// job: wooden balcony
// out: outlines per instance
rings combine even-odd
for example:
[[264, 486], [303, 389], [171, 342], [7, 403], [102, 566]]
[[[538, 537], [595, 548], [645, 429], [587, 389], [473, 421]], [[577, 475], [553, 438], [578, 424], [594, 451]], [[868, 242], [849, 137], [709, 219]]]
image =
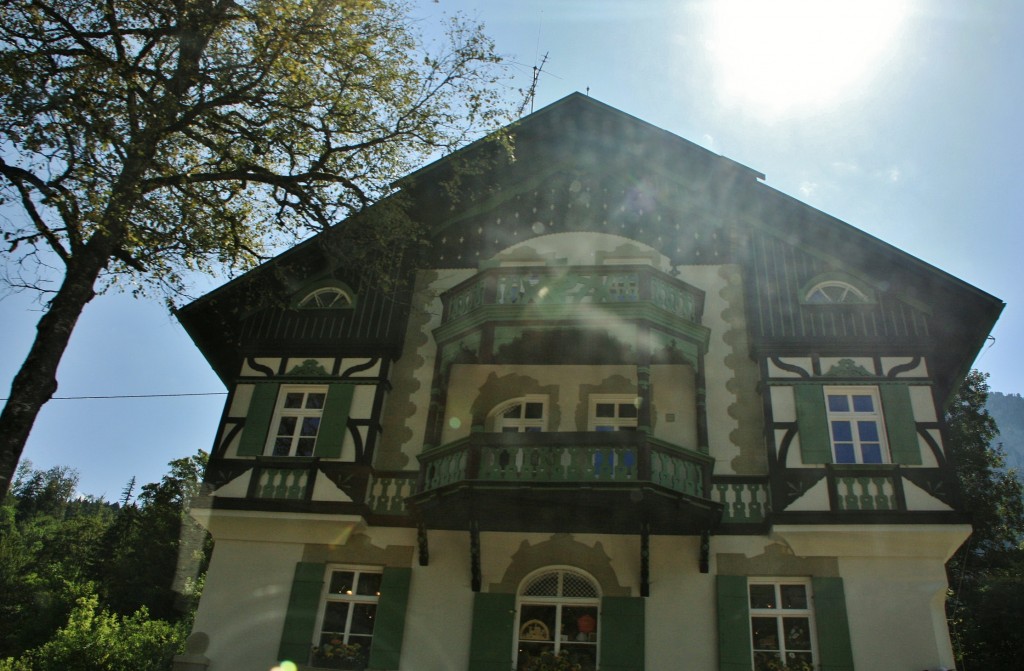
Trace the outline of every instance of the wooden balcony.
[[460, 441], [427, 450], [420, 457], [420, 478], [416, 494], [406, 501], [429, 529], [468, 529], [474, 522], [481, 531], [514, 531], [620, 533], [638, 534], [645, 524], [654, 534], [697, 534], [713, 529], [721, 519], [723, 505], [711, 500], [712, 457], [658, 440], [640, 432], [573, 432], [569, 433], [475, 433]]

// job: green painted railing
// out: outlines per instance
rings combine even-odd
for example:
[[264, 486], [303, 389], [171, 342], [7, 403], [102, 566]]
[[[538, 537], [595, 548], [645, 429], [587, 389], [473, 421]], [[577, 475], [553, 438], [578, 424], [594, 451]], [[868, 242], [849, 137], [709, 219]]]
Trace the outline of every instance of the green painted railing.
[[568, 305], [649, 302], [687, 321], [699, 323], [703, 307], [703, 292], [649, 266], [610, 267], [606, 266], [582, 267], [571, 268], [544, 266], [528, 268], [498, 268], [485, 270], [454, 288], [444, 296], [446, 322], [463, 316], [482, 306], [553, 305]]
[[836, 479], [837, 497], [836, 501], [838, 510], [876, 510], [881, 511], [898, 510], [898, 505], [893, 483], [892, 477], [851, 476], [843, 476]]
[[696, 497], [707, 498], [713, 460], [706, 455], [655, 439], [641, 432], [590, 433], [575, 432], [571, 433], [477, 433], [457, 442], [431, 449], [420, 456], [424, 492], [467, 481], [530, 483], [573, 483], [586, 484], [647, 482]]
[[299, 469], [283, 468], [269, 468], [265, 467], [256, 470], [252, 476], [257, 479], [255, 498], [299, 501], [308, 499], [309, 489], [312, 485], [312, 477], [308, 468]]
[[715, 478], [711, 488], [711, 499], [724, 505], [722, 522], [726, 524], [749, 523], [763, 523], [771, 509], [770, 488], [767, 480], [763, 478], [746, 478], [736, 475], [735, 477]]
[[392, 476], [370, 475], [366, 493], [365, 502], [374, 514], [402, 515], [407, 513], [405, 499], [415, 493], [417, 474], [413, 473], [406, 475]]
[[899, 465], [850, 465], [830, 464], [826, 468], [828, 486], [831, 508], [835, 511], [903, 511], [907, 510], [903, 485], [903, 480]]

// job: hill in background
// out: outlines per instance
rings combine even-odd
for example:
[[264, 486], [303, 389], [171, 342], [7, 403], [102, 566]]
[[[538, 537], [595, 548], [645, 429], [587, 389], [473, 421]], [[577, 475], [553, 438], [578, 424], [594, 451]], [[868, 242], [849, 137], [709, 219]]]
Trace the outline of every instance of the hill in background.
[[1007, 467], [1016, 468], [1019, 476], [1024, 477], [1024, 398], [1019, 394], [1004, 394], [1000, 392], [990, 391], [986, 405], [987, 409], [997, 423], [1000, 433], [995, 442], [1001, 443], [1006, 455]]

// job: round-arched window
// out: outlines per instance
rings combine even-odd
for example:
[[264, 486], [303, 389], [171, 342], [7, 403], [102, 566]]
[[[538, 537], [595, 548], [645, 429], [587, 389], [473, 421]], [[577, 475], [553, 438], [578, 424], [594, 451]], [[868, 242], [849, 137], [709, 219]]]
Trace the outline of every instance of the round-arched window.
[[490, 413], [493, 423], [493, 431], [506, 433], [515, 432], [544, 432], [547, 427], [547, 397], [542, 395], [531, 395], [507, 401], [498, 406]]
[[329, 286], [317, 289], [311, 292], [301, 299], [298, 305], [299, 308], [310, 309], [333, 309], [350, 307], [352, 304], [351, 296], [344, 290], [338, 287]]
[[830, 280], [817, 283], [805, 294], [805, 303], [824, 305], [831, 304], [850, 304], [871, 302], [868, 296], [859, 289], [846, 282], [835, 280]]
[[531, 660], [553, 655], [563, 657], [571, 664], [577, 664], [582, 671], [596, 671], [598, 658], [599, 610], [600, 594], [596, 582], [586, 574], [570, 568], [544, 569], [531, 575], [523, 581], [518, 597], [516, 641], [517, 645], [516, 670], [521, 671], [531, 668]]

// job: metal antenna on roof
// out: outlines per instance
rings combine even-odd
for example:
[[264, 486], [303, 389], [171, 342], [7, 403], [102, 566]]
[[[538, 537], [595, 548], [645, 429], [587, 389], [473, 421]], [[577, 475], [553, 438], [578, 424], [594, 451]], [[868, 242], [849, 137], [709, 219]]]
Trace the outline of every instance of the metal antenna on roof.
[[532, 80], [524, 98], [523, 102], [518, 111], [518, 116], [522, 116], [527, 104], [530, 106], [530, 113], [533, 113], [535, 96], [539, 78], [548, 57], [547, 51], [542, 58], [539, 66], [533, 66]]

